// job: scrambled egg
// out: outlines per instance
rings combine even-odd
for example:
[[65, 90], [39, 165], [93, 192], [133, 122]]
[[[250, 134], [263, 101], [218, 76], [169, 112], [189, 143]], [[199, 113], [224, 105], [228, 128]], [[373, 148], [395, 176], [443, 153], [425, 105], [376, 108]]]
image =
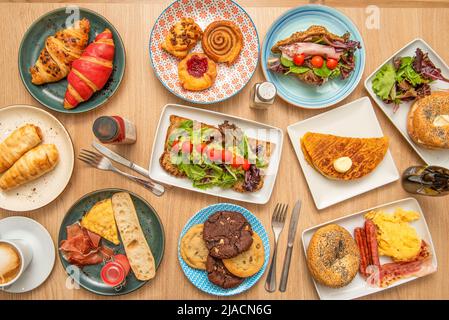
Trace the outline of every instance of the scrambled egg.
[[419, 213], [412, 211], [406, 211], [398, 207], [393, 214], [388, 213], [381, 211], [372, 211], [366, 214], [365, 218], [373, 221], [377, 227], [377, 238], [379, 253], [379, 255], [387, 256], [391, 257], [394, 261], [407, 261], [416, 257], [420, 253], [421, 240], [416, 231], [409, 223], [410, 222], [419, 219]]
[[107, 240], [110, 241], [116, 245], [120, 243], [119, 239], [113, 211], [111, 199], [106, 199], [96, 203], [82, 219], [81, 222], [81, 226], [92, 232], [97, 234]]

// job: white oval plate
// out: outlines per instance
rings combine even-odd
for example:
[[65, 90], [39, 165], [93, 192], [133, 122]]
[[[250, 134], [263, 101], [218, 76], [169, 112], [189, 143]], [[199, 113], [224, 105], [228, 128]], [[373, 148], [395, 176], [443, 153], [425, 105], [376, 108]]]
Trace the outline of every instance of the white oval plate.
[[32, 219], [24, 217], [17, 216], [5, 218], [0, 220], [0, 239], [4, 240], [17, 239], [23, 240], [30, 246], [33, 253], [33, 257], [30, 264], [18, 280], [12, 285], [3, 290], [10, 293], [21, 293], [30, 291], [38, 287], [48, 278], [53, 268], [55, 260], [55, 247], [52, 238], [46, 229], [39, 223]]
[[13, 211], [31, 211], [42, 207], [48, 204], [58, 197], [63, 191], [71, 178], [74, 166], [74, 151], [72, 141], [68, 133], [60, 121], [48, 112], [38, 108], [26, 105], [14, 105], [0, 109], [0, 141], [3, 141], [12, 131], [25, 124], [30, 123], [39, 126], [43, 133], [43, 143], [51, 143], [55, 144], [59, 152], [60, 158], [59, 162], [54, 170], [35, 180], [11, 190], [7, 191], [0, 191], [0, 208]]

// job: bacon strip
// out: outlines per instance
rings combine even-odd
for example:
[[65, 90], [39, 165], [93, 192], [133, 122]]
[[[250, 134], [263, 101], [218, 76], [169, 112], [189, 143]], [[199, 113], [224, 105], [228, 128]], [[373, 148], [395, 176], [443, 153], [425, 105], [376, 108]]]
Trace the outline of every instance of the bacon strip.
[[366, 240], [365, 232], [363, 228], [357, 228], [354, 230], [355, 238], [356, 242], [358, 246], [360, 254], [360, 273], [365, 277], [369, 276], [368, 275], [366, 269], [367, 267], [370, 263], [370, 258], [367, 245]]

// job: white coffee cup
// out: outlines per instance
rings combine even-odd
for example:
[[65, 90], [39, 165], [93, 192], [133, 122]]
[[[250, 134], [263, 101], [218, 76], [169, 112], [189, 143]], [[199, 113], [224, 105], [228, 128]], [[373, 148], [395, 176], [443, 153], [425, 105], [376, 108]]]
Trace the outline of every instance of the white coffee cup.
[[21, 276], [29, 265], [33, 257], [33, 253], [29, 245], [24, 240], [18, 239], [10, 239], [6, 240], [4, 239], [0, 239], [0, 244], [3, 243], [7, 244], [14, 248], [20, 257], [20, 267], [19, 271], [15, 277], [6, 283], [0, 283], [0, 290], [3, 290], [14, 284]]

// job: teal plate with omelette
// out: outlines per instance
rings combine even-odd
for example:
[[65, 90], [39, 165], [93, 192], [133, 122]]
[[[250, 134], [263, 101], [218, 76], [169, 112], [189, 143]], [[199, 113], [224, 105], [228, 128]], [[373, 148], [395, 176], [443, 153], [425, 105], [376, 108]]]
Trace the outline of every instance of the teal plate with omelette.
[[[341, 101], [354, 91], [361, 79], [365, 65], [365, 49], [362, 37], [356, 26], [349, 18], [339, 11], [333, 8], [322, 5], [303, 5], [287, 11], [278, 18], [272, 25], [267, 32], [262, 46], [261, 55], [262, 68], [265, 78], [276, 86], [278, 96], [287, 102], [293, 105], [308, 109], [317, 109], [331, 106]], [[310, 85], [297, 79], [292, 75], [287, 75], [276, 73], [269, 69], [268, 62], [274, 57], [279, 55], [271, 53], [271, 48], [279, 41], [288, 38], [294, 33], [300, 31], [305, 31], [313, 25], [317, 25], [325, 27], [330, 32], [339, 35], [349, 32], [351, 40], [358, 41], [362, 47], [354, 52], [355, 62], [354, 68], [348, 78], [342, 79], [339, 77], [334, 78], [319, 86]]]
[[72, 21], [75, 15], [72, 8], [68, 7], [63, 7], [47, 13], [39, 18], [29, 27], [22, 40], [19, 50], [18, 65], [21, 78], [28, 92], [39, 102], [43, 105], [52, 110], [64, 113], [81, 113], [89, 111], [98, 107], [108, 101], [117, 90], [122, 80], [125, 69], [125, 51], [123, 43], [118, 32], [111, 23], [102, 16], [95, 12], [84, 8], [79, 8], [79, 19], [86, 18], [90, 21], [89, 44], [106, 28], [112, 31], [115, 48], [115, 53], [113, 63], [113, 71], [106, 85], [100, 90], [94, 93], [92, 97], [88, 100], [79, 104], [76, 108], [68, 110], [63, 107], [64, 98], [67, 87], [67, 82], [66, 78], [56, 82], [40, 85], [36, 85], [31, 82], [31, 76], [29, 70], [35, 63], [38, 58], [47, 38], [59, 30], [66, 28], [66, 21]]
[[[95, 191], [84, 196], [75, 203], [68, 211], [62, 222], [59, 232], [58, 241], [58, 247], [61, 241], [67, 239], [67, 227], [77, 222], [98, 202], [105, 199], [111, 198], [113, 194], [120, 192], [128, 192], [134, 204], [141, 227], [155, 260], [156, 269], [158, 269], [163, 257], [165, 244], [165, 238], [163, 226], [157, 213], [148, 202], [139, 196], [131, 192], [125, 190], [113, 188]], [[76, 266], [72, 265], [67, 261], [59, 249], [59, 256], [62, 264], [68, 275], [78, 284], [85, 289], [96, 294], [108, 296], [128, 294], [140, 288], [149, 281], [141, 281], [136, 278], [132, 270], [128, 274], [125, 285], [119, 290], [117, 290], [103, 282], [100, 273], [104, 263], [85, 266], [81, 269]], [[102, 238], [100, 243], [114, 250], [114, 254], [126, 254], [120, 238], [120, 244], [116, 245]]]

